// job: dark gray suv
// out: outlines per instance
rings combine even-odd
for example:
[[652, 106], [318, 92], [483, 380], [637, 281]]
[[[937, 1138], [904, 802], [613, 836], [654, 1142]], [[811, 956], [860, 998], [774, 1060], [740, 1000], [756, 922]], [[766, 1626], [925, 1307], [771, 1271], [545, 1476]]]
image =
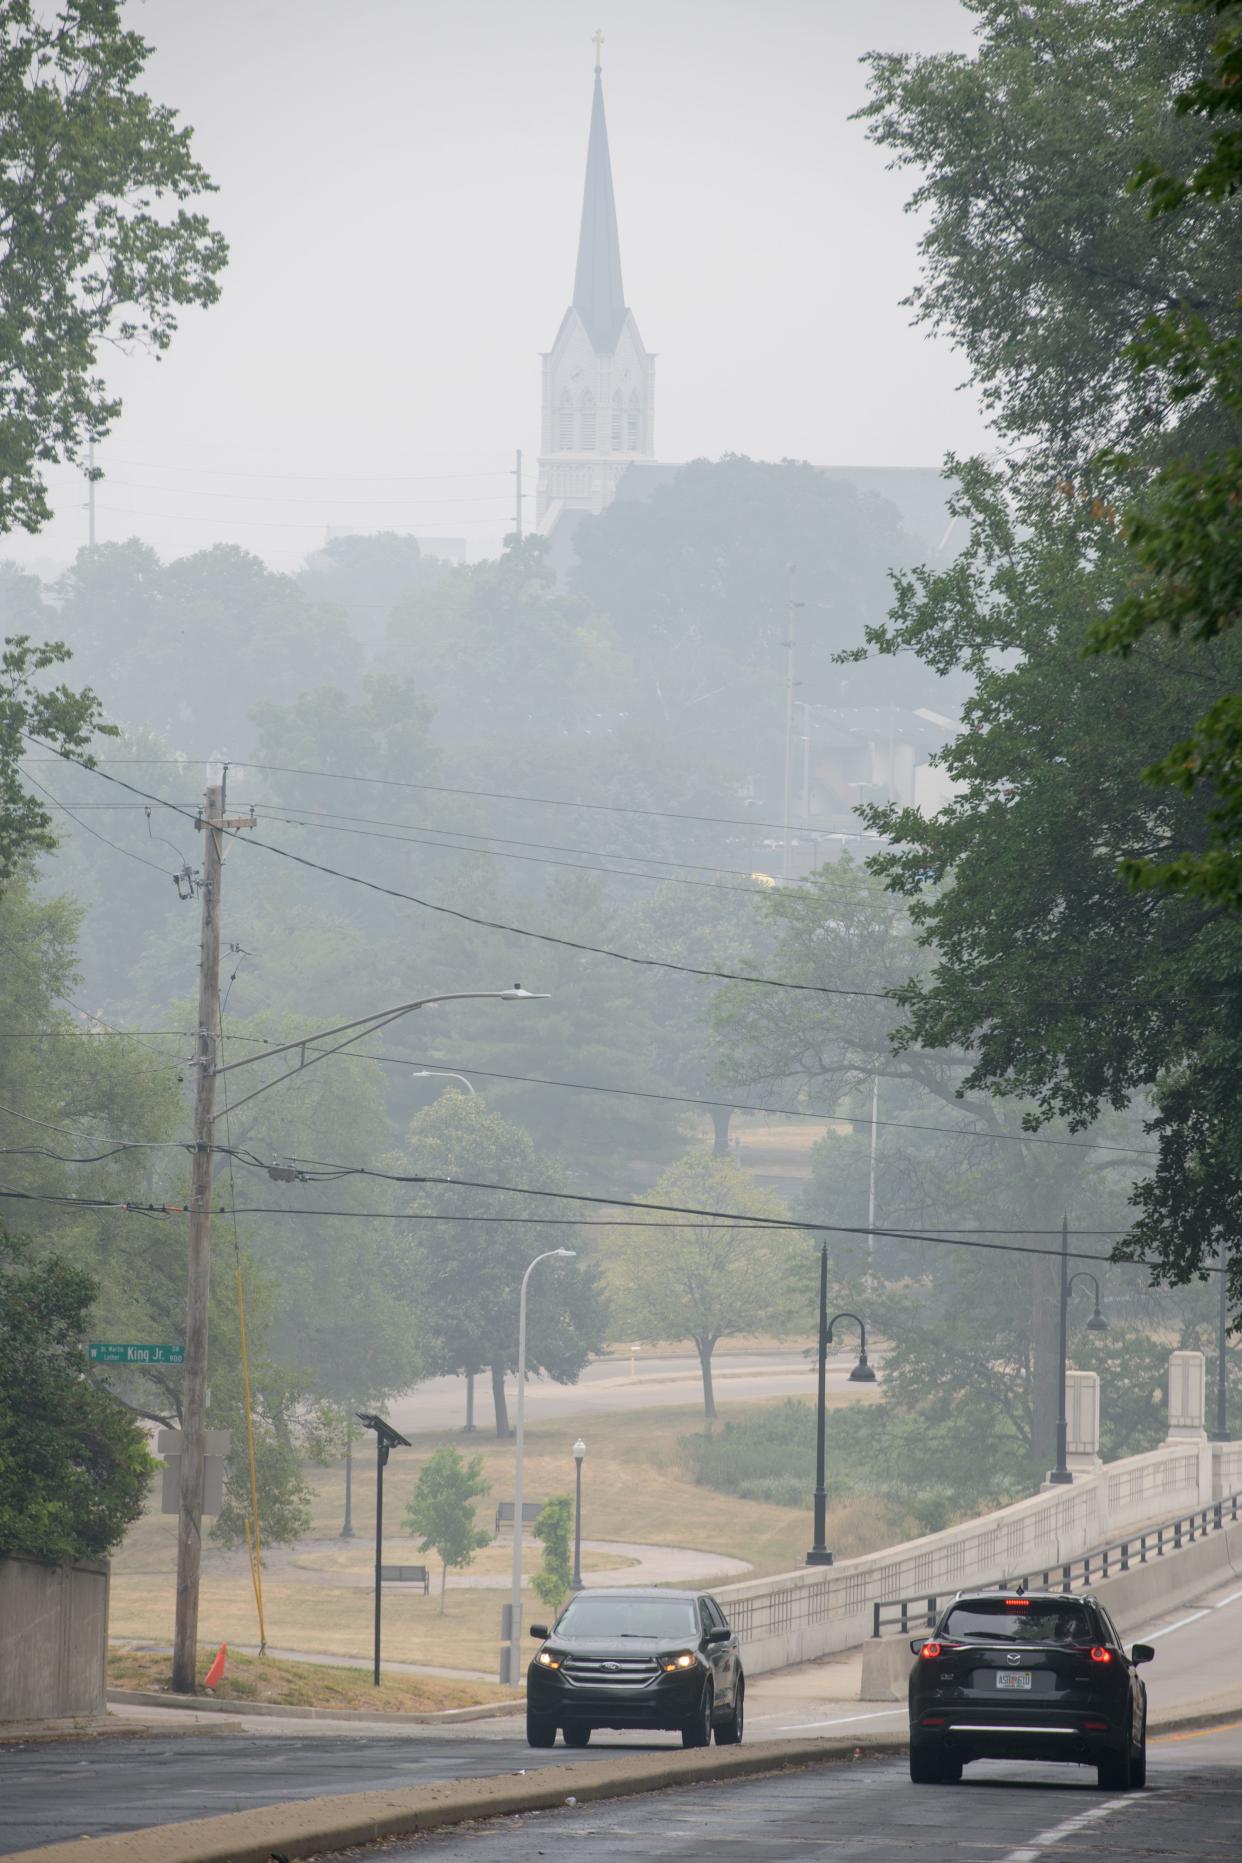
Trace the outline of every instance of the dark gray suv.
[[577, 1592], [551, 1627], [533, 1624], [530, 1632], [542, 1643], [527, 1672], [527, 1739], [531, 1747], [551, 1747], [559, 1728], [568, 1747], [586, 1747], [593, 1730], [630, 1728], [680, 1731], [684, 1747], [694, 1747], [741, 1742], [743, 1734], [745, 1683], [737, 1640], [715, 1599], [699, 1592], [636, 1588]]
[[910, 1644], [916, 1658], [909, 1681], [910, 1773], [915, 1784], [960, 1782], [964, 1764], [981, 1758], [1066, 1761], [1096, 1767], [1100, 1787], [1116, 1793], [1146, 1784], [1146, 1688], [1137, 1668], [1155, 1656], [1150, 1646], [1136, 1643], [1128, 1654], [1103, 1605], [1094, 1597], [1056, 1592], [1028, 1593], [963, 1592], [943, 1611], [929, 1637]]

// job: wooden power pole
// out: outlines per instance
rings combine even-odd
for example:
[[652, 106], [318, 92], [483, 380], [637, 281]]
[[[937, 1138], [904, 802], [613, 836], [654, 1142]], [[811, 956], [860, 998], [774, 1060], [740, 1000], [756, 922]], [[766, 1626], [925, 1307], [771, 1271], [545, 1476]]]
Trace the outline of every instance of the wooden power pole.
[[201, 926], [191, 1198], [190, 1207], [184, 1375], [182, 1403], [175, 1630], [173, 1656], [173, 1690], [189, 1695], [195, 1691], [207, 1395], [214, 1103], [218, 1059], [221, 892], [224, 829], [253, 825], [253, 817], [225, 819], [223, 782], [207, 785], [201, 825], [206, 841], [200, 884]]

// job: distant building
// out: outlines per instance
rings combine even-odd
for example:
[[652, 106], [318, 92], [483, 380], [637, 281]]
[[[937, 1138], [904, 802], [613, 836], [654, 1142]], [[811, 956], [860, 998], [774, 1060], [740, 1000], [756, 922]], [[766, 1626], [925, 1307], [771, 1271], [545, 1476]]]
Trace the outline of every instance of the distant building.
[[551, 350], [543, 356], [542, 432], [537, 501], [537, 529], [547, 534], [569, 513], [598, 514], [613, 500], [621, 476], [632, 461], [654, 459], [654, 356], [645, 349], [635, 320], [624, 299], [618, 230], [603, 99], [601, 67], [596, 67], [574, 291]]

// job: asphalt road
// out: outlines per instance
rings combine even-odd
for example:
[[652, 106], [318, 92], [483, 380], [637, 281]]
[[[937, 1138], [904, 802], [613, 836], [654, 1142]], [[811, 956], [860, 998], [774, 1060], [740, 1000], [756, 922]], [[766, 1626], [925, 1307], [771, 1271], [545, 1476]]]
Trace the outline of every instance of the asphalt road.
[[1148, 1790], [1117, 1797], [1097, 1790], [1094, 1773], [1080, 1768], [973, 1765], [958, 1788], [910, 1786], [904, 1762], [867, 1760], [731, 1785], [703, 1786], [468, 1826], [350, 1854], [383, 1863], [531, 1863], [541, 1858], [599, 1858], [610, 1863], [784, 1863], [819, 1857], [837, 1863], [1093, 1863], [1236, 1862], [1242, 1848], [1242, 1726], [1227, 1734], [1152, 1745]]
[[[362, 1727], [347, 1735], [321, 1730], [268, 1732], [269, 1723], [251, 1721], [251, 1731], [69, 1741], [0, 1748], [0, 1853], [87, 1834], [92, 1836], [298, 1798], [529, 1769], [548, 1762], [590, 1764], [593, 1758], [641, 1746], [678, 1747], [676, 1735], [599, 1734], [586, 1752], [528, 1750], [518, 1719], [463, 1723], [450, 1735], [420, 1728], [392, 1736]], [[1142, 1634], [1159, 1652], [1147, 1675], [1153, 1712], [1167, 1713], [1236, 1685], [1242, 1591], [1220, 1586], [1184, 1608], [1152, 1619]], [[845, 1780], [880, 1778], [866, 1815], [887, 1815], [883, 1798], [894, 1795], [889, 1847], [844, 1849], [838, 1854], [886, 1863], [916, 1863], [958, 1853], [912, 1848], [900, 1826], [901, 1808], [918, 1800], [926, 1809], [911, 1818], [941, 1817], [942, 1799], [955, 1800], [954, 1792], [908, 1788], [903, 1766], [886, 1763], [833, 1770], [760, 1787], [695, 1788], [683, 1796], [721, 1802], [720, 1793], [788, 1792], [793, 1822], [785, 1851], [776, 1841], [752, 1853], [771, 1862], [816, 1851], [797, 1837], [796, 1815], [806, 1817], [807, 1793], [818, 1789], [832, 1805]], [[980, 1765], [967, 1770], [967, 1785], [988, 1784], [986, 1819], [991, 1820], [994, 1790], [1001, 1834], [986, 1821], [959, 1853], [977, 1863], [1007, 1863], [1011, 1817], [1004, 1805], [1053, 1802], [1090, 1810], [1099, 1800], [1093, 1775], [1073, 1769], [1019, 1769]], [[900, 1704], [824, 1702], [820, 1714], [796, 1706], [759, 1678], [747, 1708], [751, 1739], [817, 1732], [868, 1734], [901, 1731], [906, 1713]], [[1242, 1766], [1242, 1727], [1222, 1736], [1178, 1736], [1151, 1744], [1153, 1785], [1167, 1766], [1174, 1782], [1198, 1765]], [[1207, 1794], [1233, 1793], [1233, 1848], [1186, 1850], [1203, 1863], [1217, 1855], [1242, 1858], [1242, 1775], [1224, 1773]], [[636, 1800], [594, 1808], [592, 1829], [639, 1829]], [[480, 1826], [468, 1854], [487, 1863], [489, 1838]], [[1077, 1855], [1105, 1858], [1092, 1823], [1090, 1845], [1079, 1838]], [[1049, 1829], [1072, 1813], [1059, 1811], [1033, 1830]], [[766, 1812], [756, 1812], [755, 1832], [769, 1831]], [[999, 1781], [1016, 1776], [1027, 1783], [1002, 1791]], [[379, 1849], [375, 1863], [394, 1863], [392, 1849]], [[1180, 1854], [1166, 1849], [1134, 1853], [1144, 1858]], [[538, 1856], [538, 1848], [493, 1855]], [[424, 1840], [419, 1859], [430, 1863], [429, 1840]], [[1148, 1792], [1143, 1803], [1163, 1804]]]
[[[701, 1378], [696, 1357], [638, 1353], [633, 1377], [626, 1357], [592, 1361], [573, 1385], [559, 1385], [547, 1378], [531, 1377], [526, 1390], [527, 1425], [561, 1416], [635, 1411], [653, 1407], [702, 1404]], [[717, 1405], [777, 1396], [813, 1397], [814, 1368], [800, 1348], [774, 1348], [755, 1351], [718, 1351], [712, 1364]], [[392, 1402], [387, 1413], [396, 1427], [407, 1435], [461, 1427], [465, 1414], [465, 1379], [432, 1378]], [[490, 1380], [482, 1375], [476, 1379], [476, 1423], [481, 1433], [494, 1428]], [[829, 1360], [829, 1384], [843, 1386], [856, 1361], [848, 1351]], [[512, 1377], [506, 1383], [511, 1416], [515, 1390]]]

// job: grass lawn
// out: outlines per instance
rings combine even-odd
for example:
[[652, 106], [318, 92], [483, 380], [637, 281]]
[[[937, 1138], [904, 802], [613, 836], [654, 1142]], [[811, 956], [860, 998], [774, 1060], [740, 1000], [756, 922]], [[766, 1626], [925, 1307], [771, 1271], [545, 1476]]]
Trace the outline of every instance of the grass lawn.
[[[759, 1576], [799, 1567], [810, 1539], [810, 1505], [803, 1509], [738, 1499], [692, 1483], [682, 1467], [676, 1439], [703, 1427], [701, 1410], [691, 1406], [568, 1418], [527, 1428], [524, 1493], [534, 1501], [573, 1491], [571, 1443], [581, 1433], [589, 1446], [583, 1472], [583, 1534], [588, 1539], [687, 1547], [744, 1558]], [[264, 1600], [268, 1643], [275, 1647], [364, 1657], [371, 1647], [371, 1592], [362, 1580], [372, 1556], [367, 1536], [374, 1520], [374, 1463], [358, 1456], [353, 1473], [353, 1514], [359, 1540], [339, 1542], [344, 1490], [343, 1464], [309, 1471], [314, 1491], [311, 1541], [265, 1553]], [[513, 1443], [449, 1432], [418, 1437], [414, 1449], [393, 1451], [385, 1482], [386, 1559], [432, 1564], [432, 1596], [385, 1590], [384, 1651], [391, 1658], [497, 1674], [502, 1588], [450, 1589], [445, 1617], [438, 1611], [436, 1560], [396, 1533], [422, 1462], [442, 1440], [481, 1454], [491, 1491], [478, 1506], [479, 1525], [490, 1528], [496, 1501], [512, 1497]], [[150, 1512], [134, 1527], [112, 1562], [111, 1627], [113, 1635], [163, 1641], [172, 1635], [176, 1518]], [[256, 1612], [245, 1554], [208, 1552], [205, 1557], [199, 1629], [203, 1644], [258, 1643]], [[839, 1558], [891, 1544], [900, 1527], [890, 1509], [870, 1498], [837, 1505], [830, 1516], [830, 1540]], [[478, 1575], [508, 1570], [508, 1544], [483, 1550]], [[529, 1589], [523, 1599], [527, 1623], [548, 1615]], [[832, 1393], [830, 1405], [873, 1400], [865, 1393]], [[777, 1399], [729, 1407], [732, 1418], [763, 1408]], [[609, 1555], [590, 1554], [588, 1568], [621, 1564]], [[528, 1576], [536, 1569], [540, 1549], [532, 1545], [524, 1561]]]
[[[214, 1692], [218, 1699], [286, 1705], [408, 1712], [429, 1712], [512, 1699], [512, 1692], [497, 1684], [423, 1676], [387, 1676], [376, 1689], [369, 1671], [229, 1652], [223, 1678]], [[114, 1649], [108, 1656], [108, 1680], [110, 1687], [168, 1692], [170, 1685], [170, 1656]], [[202, 1650], [196, 1673], [200, 1687], [216, 1652]]]

